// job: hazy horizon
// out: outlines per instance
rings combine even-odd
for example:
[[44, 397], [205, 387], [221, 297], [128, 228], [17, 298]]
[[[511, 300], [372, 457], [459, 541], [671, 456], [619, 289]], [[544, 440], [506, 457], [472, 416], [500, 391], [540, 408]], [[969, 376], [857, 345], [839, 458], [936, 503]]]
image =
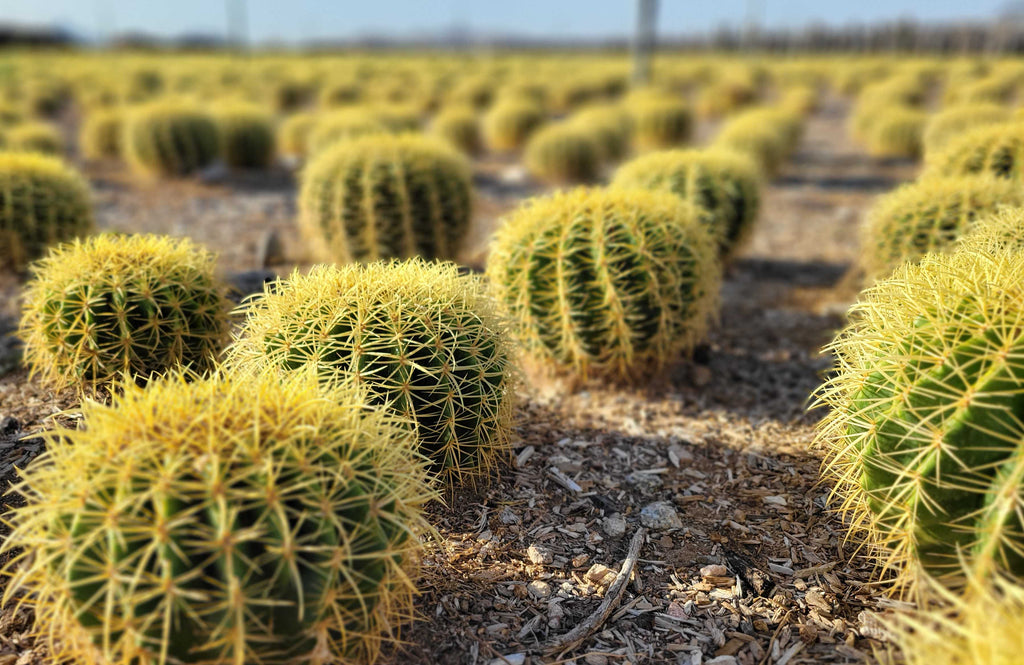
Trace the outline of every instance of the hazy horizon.
[[[626, 36], [631, 29], [636, 0], [521, 0], [515, 4], [466, 0], [380, 0], [371, 4], [325, 0], [177, 0], [173, 3], [124, 0], [4, 0], [0, 22], [65, 28], [88, 39], [101, 39], [112, 34], [142, 32], [164, 38], [188, 34], [224, 34], [227, 30], [229, 7], [244, 5], [249, 39], [255, 43], [294, 43], [375, 35], [399, 38], [455, 30], [467, 34], [504, 34], [538, 38], [597, 38]], [[1003, 0], [977, 0], [967, 6], [960, 0], [867, 0], [858, 3], [769, 0], [722, 0], [713, 4], [684, 0], [660, 0], [658, 34], [696, 34], [724, 27], [739, 28], [751, 18], [764, 29], [799, 28], [815, 24], [834, 26], [908, 19], [923, 22], [992, 21], [1010, 4]]]

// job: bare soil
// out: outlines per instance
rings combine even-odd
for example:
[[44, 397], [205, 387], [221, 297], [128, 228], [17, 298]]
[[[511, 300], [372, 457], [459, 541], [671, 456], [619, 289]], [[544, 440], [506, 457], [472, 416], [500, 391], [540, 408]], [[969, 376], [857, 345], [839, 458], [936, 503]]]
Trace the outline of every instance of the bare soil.
[[[418, 609], [423, 618], [404, 630], [405, 645], [389, 650], [383, 661], [408, 665], [565, 662], [748, 665], [869, 662], [886, 645], [875, 615], [897, 605], [874, 586], [871, 564], [856, 557], [842, 524], [828, 509], [828, 487], [819, 482], [820, 455], [811, 447], [817, 413], [807, 411], [809, 397], [832, 362], [819, 351], [843, 324], [843, 313], [857, 293], [857, 279], [847, 274], [857, 254], [857, 230], [872, 197], [916, 175], [913, 163], [874, 161], [847, 141], [844, 104], [833, 99], [808, 121], [802, 147], [782, 174], [767, 187], [757, 233], [726, 274], [720, 319], [705, 347], [644, 387], [535, 385], [527, 389], [519, 409], [515, 462], [486, 492], [466, 493], [431, 512], [443, 540], [430, 544]], [[220, 252], [223, 270], [234, 273], [262, 268], [260, 254], [270, 232], [279, 236], [289, 264], [305, 262], [294, 228], [294, 178], [287, 172], [224, 178], [215, 184], [186, 182], [139, 185], [117, 168], [91, 166], [100, 228], [188, 235]], [[55, 396], [15, 368], [0, 380], [0, 490], [43, 448], [38, 439], [17, 440], [52, 425], [55, 414], [74, 420], [71, 396]], [[502, 214], [542, 188], [519, 176], [508, 158], [478, 164], [479, 216], [465, 261], [479, 265], [490, 231]], [[609, 617], [577, 647], [565, 653], [547, 648], [597, 610], [638, 529], [646, 533], [629, 585]], [[47, 662], [30, 636], [31, 612], [7, 610], [0, 614], [0, 665]], [[0, 341], [15, 315], [19, 278], [0, 274]]]

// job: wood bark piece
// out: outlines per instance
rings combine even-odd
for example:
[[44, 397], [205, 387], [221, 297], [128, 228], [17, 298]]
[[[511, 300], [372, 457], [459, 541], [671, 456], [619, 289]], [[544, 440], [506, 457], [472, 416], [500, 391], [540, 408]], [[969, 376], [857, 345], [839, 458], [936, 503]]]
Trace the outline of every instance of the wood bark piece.
[[576, 647], [599, 628], [607, 619], [620, 601], [626, 589], [631, 575], [639, 556], [646, 532], [645, 527], [640, 527], [632, 538], [627, 556], [622, 565], [619, 572], [610, 585], [600, 606], [592, 614], [566, 634], [550, 642], [544, 649], [549, 653], [564, 653]]

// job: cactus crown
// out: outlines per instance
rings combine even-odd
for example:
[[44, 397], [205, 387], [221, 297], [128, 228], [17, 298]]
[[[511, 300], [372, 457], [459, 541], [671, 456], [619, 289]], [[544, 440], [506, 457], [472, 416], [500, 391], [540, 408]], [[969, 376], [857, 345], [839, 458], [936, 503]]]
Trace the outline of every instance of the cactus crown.
[[878, 198], [870, 210], [866, 224], [862, 228], [862, 264], [870, 278], [884, 277], [902, 262], [915, 260], [930, 251], [944, 251], [951, 248], [959, 238], [970, 230], [976, 219], [995, 211], [1001, 205], [1024, 205], [1024, 191], [1018, 183], [986, 177], [931, 177], [904, 185], [892, 192]]
[[696, 206], [702, 219], [719, 243], [723, 254], [728, 254], [736, 250], [751, 230], [758, 211], [760, 199], [760, 178], [755, 163], [745, 155], [722, 149], [704, 150], [679, 150], [655, 152], [637, 158], [616, 170], [612, 185], [618, 187], [652, 189], [670, 191]]
[[492, 472], [508, 449], [514, 376], [510, 351], [503, 329], [478, 278], [460, 277], [454, 264], [431, 264], [421, 260], [337, 267], [317, 266], [306, 276], [294, 274], [248, 304], [246, 326], [228, 352], [228, 364], [245, 368], [289, 370], [312, 364], [325, 382], [351, 378], [365, 388], [374, 403], [383, 404], [416, 424], [420, 448], [449, 488]]
[[515, 334], [535, 358], [581, 375], [604, 374], [624, 378], [640, 375], [667, 363], [680, 352], [691, 348], [703, 337], [709, 316], [716, 308], [720, 274], [715, 241], [699, 221], [694, 208], [670, 193], [641, 190], [607, 190], [580, 188], [527, 202], [507, 219], [497, 233], [486, 271], [496, 295], [508, 314]]
[[864, 532], [870, 551], [883, 565], [898, 570], [897, 588], [914, 587], [921, 571], [954, 584], [960, 573], [960, 557], [966, 557], [971, 573], [986, 576], [999, 569], [1024, 576], [1024, 386], [1024, 253], [967, 250], [948, 254], [929, 254], [918, 264], [901, 265], [892, 277], [867, 290], [851, 311], [851, 323], [828, 348], [838, 359], [837, 373], [818, 392], [819, 403], [832, 408], [821, 424], [818, 441], [826, 448], [825, 473], [834, 480], [841, 507]]
[[125, 374], [141, 380], [183, 364], [200, 371], [213, 367], [227, 334], [225, 289], [214, 276], [215, 256], [188, 240], [146, 235], [120, 236], [106, 234], [59, 246], [34, 266], [34, 277], [25, 287], [25, 300], [19, 332], [25, 343], [25, 358], [33, 373], [56, 388], [75, 387], [91, 389], [111, 383]]
[[239, 374], [203, 379], [175, 374], [140, 389], [128, 384], [109, 406], [87, 401], [83, 407], [87, 429], [62, 429], [47, 435], [47, 452], [26, 470], [17, 489], [28, 503], [12, 512], [13, 531], [1, 548], [25, 548], [5, 569], [12, 578], [4, 597], [29, 592], [22, 601], [35, 605], [37, 629], [56, 657], [89, 664], [140, 665], [189, 662], [246, 663], [297, 663], [373, 662], [380, 645], [410, 615], [419, 532], [427, 528], [420, 509], [432, 496], [422, 464], [412, 451], [406, 428], [368, 407], [351, 387], [320, 388], [312, 376], [277, 377]]
[[317, 156], [303, 172], [299, 197], [300, 225], [305, 235], [335, 260], [341, 263], [403, 257], [454, 258], [470, 224], [472, 191], [470, 167], [462, 155], [439, 140], [413, 135], [379, 135], [346, 141], [333, 146]]
[[89, 186], [79, 173], [55, 158], [36, 154], [0, 152], [0, 259], [16, 270], [24, 269], [30, 261], [41, 256], [50, 245], [87, 234], [93, 226]]

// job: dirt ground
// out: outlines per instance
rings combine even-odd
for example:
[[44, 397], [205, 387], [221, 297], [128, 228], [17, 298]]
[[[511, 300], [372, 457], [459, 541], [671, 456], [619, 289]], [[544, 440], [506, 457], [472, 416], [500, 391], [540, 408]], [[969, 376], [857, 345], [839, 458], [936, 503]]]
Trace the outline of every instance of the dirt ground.
[[[659, 382], [642, 387], [536, 385], [527, 390], [519, 411], [515, 463], [486, 492], [459, 496], [447, 507], [435, 506], [431, 515], [444, 540], [430, 545], [418, 608], [423, 618], [402, 632], [407, 643], [386, 653], [383, 663], [428, 664], [627, 663], [753, 665], [868, 662], [886, 646], [875, 616], [898, 605], [873, 588], [870, 565], [857, 558], [841, 524], [827, 509], [828, 487], [818, 482], [819, 456], [810, 446], [818, 414], [807, 412], [808, 398], [831, 363], [819, 350], [842, 324], [842, 314], [857, 291], [845, 277], [857, 251], [857, 228], [872, 197], [915, 175], [914, 164], [873, 160], [849, 142], [845, 130], [845, 104], [832, 99], [808, 121], [801, 149], [765, 193], [758, 231], [729, 271], [723, 289], [720, 322], [695, 357], [669, 369]], [[100, 228], [190, 235], [221, 253], [224, 271], [235, 273], [260, 269], [270, 233], [279, 241], [289, 264], [304, 261], [294, 227], [294, 178], [284, 170], [255, 178], [224, 177], [214, 184], [183, 183], [135, 184], [118, 169], [90, 167]], [[0, 375], [0, 470], [2, 486], [43, 448], [37, 440], [15, 440], [47, 426], [53, 415], [74, 406], [66, 397], [56, 397], [3, 364], [4, 336], [16, 312], [17, 279], [0, 275]], [[467, 262], [479, 263], [489, 228], [520, 199], [538, 191], [505, 160], [478, 165], [478, 219]], [[598, 609], [639, 531], [640, 547], [630, 581], [607, 618], [571, 651], [552, 647]], [[0, 665], [27, 665], [47, 660], [28, 635], [29, 611], [0, 613]]]

